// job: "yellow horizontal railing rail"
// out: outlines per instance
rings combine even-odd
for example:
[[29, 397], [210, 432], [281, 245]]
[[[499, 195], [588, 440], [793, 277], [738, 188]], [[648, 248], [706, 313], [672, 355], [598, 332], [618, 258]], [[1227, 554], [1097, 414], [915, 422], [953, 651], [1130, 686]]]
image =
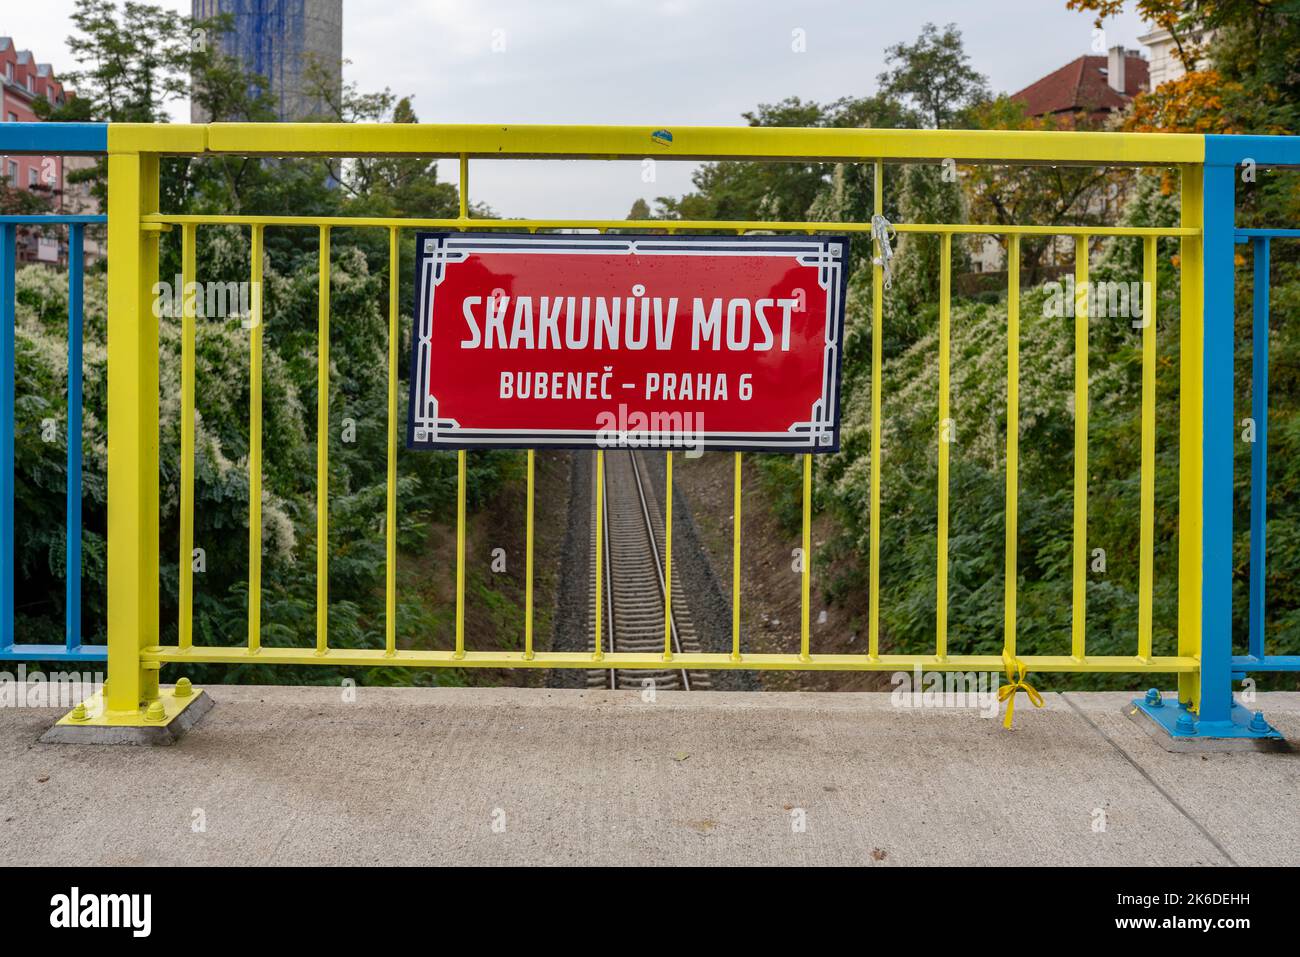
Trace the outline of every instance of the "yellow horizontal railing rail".
[[[598, 659], [592, 652], [537, 652], [529, 659], [523, 651], [456, 651], [398, 649], [392, 656], [382, 649], [353, 649], [331, 648], [321, 654], [310, 648], [264, 646], [254, 653], [244, 646], [214, 646], [180, 649], [175, 646], [154, 646], [141, 650], [141, 660], [153, 662], [264, 663], [311, 665], [378, 666], [520, 668], [636, 669], [663, 670], [666, 661], [662, 653], [642, 654], [602, 651]], [[707, 653], [674, 652], [670, 659], [674, 669], [726, 670], [903, 671], [919, 666], [928, 671], [1002, 671], [1004, 662], [1000, 655], [961, 655], [893, 654], [874, 656], [855, 654], [810, 654], [806, 659], [797, 654], [748, 653], [736, 660], [729, 652]], [[1022, 655], [1018, 658], [1038, 671], [1064, 673], [1191, 673], [1199, 669], [1196, 657], [1166, 656], [1147, 659], [1121, 655], [1076, 659], [1067, 655]]]
[[731, 127], [369, 124], [220, 124], [158, 127], [146, 124], [115, 124], [109, 128], [109, 152], [173, 155], [209, 154], [352, 157], [422, 155], [439, 157], [640, 160], [647, 157], [690, 161], [738, 158], [779, 161], [797, 160], [871, 162], [877, 157], [894, 161], [939, 161], [1096, 166], [1109, 164], [1127, 166], [1197, 164], [1204, 162], [1204, 137], [1192, 134], [1153, 134], [1107, 132], [834, 129]]
[[[823, 232], [832, 227], [836, 232], [871, 233], [871, 223], [804, 221], [652, 220], [532, 219], [488, 219], [465, 216], [454, 218], [327, 217], [155, 214], [141, 217], [143, 224], [309, 227], [436, 229], [461, 229], [470, 228], [532, 231], [542, 229], [601, 230], [648, 230], [672, 232], [698, 230], [752, 232]], [[1182, 227], [1121, 227], [1069, 225], [1051, 226], [1000, 224], [918, 224], [899, 223], [890, 225], [900, 233], [951, 235], [1005, 235], [1121, 237], [1199, 236], [1199, 230]]]
[[[872, 163], [880, 215], [884, 164], [953, 158], [959, 162], [1174, 166], [1182, 171], [1182, 224], [1153, 228], [1020, 224], [894, 224], [899, 233], [938, 235], [946, 253], [957, 235], [1005, 236], [1008, 253], [1006, 492], [1003, 652], [1037, 672], [1178, 673], [1185, 700], [1196, 699], [1199, 656], [1201, 382], [1197, 376], [1202, 318], [1200, 282], [1202, 137], [1134, 134], [725, 128], [418, 126], [316, 124], [153, 126], [125, 124], [109, 130], [109, 711], [124, 715], [156, 697], [159, 665], [182, 662], [460, 667], [661, 669], [667, 660], [682, 669], [902, 670], [1001, 671], [1004, 655], [951, 654], [948, 644], [948, 533], [952, 275], [945, 254], [940, 277], [936, 626], [934, 654], [883, 654], [880, 627], [883, 281], [878, 238], [873, 241], [868, 643], [864, 654], [819, 654], [810, 639], [813, 460], [802, 460], [803, 553], [799, 650], [784, 654], [746, 652], [741, 632], [742, 455], [734, 454], [731, 648], [719, 653], [674, 652], [667, 622], [663, 654], [624, 654], [601, 646], [602, 510], [596, 509], [596, 644], [591, 652], [553, 652], [533, 646], [535, 453], [527, 451], [525, 636], [523, 651], [475, 651], [465, 633], [466, 452], [457, 453], [457, 526], [454, 648], [443, 650], [401, 649], [397, 630], [396, 515], [399, 353], [399, 245], [402, 229], [761, 231], [873, 233], [870, 222], [541, 219], [479, 219], [469, 214], [469, 160], [483, 158], [714, 160], [732, 158]], [[196, 277], [196, 230], [224, 224], [250, 230], [252, 281], [259, 288], [267, 229], [306, 227], [319, 232], [316, 564], [316, 643], [309, 647], [267, 647], [261, 642], [262, 323], [268, 320], [257, 296], [250, 321], [250, 456], [248, 643], [214, 648], [193, 643], [193, 576], [187, 572], [193, 541], [195, 360], [193, 303], [183, 310], [181, 381], [180, 595], [177, 645], [161, 645], [158, 618], [158, 327], [150, 308], [161, 231], [179, 226], [185, 284]], [[1148, 311], [1141, 338], [1141, 521], [1139, 607], [1132, 655], [1089, 655], [1087, 647], [1087, 441], [1089, 316], [1085, 297], [1076, 309], [1074, 390], [1073, 601], [1068, 654], [1017, 655], [1016, 622], [1018, 522], [1021, 240], [1028, 235], [1073, 238], [1079, 288], [1088, 278], [1088, 239], [1099, 237], [1141, 237], [1144, 278], [1155, 287], [1157, 238], [1178, 238], [1182, 263], [1182, 324], [1177, 655], [1153, 655], [1156, 317]], [[385, 229], [389, 243], [385, 638], [383, 648], [332, 648], [328, 636], [330, 255], [331, 230]], [[395, 153], [458, 157], [461, 171], [458, 217], [443, 218], [175, 215], [159, 210], [158, 158], [171, 155], [375, 156]], [[667, 513], [667, 557], [671, 561], [672, 512]]]

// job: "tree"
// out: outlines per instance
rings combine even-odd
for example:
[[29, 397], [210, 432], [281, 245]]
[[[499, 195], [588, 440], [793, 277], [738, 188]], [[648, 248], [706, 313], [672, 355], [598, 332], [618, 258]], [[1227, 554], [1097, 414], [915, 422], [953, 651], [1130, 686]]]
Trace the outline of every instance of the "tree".
[[[810, 206], [809, 218], [817, 221], [836, 222], [868, 222], [874, 212], [874, 165], [866, 163], [836, 163], [831, 167], [827, 180]], [[897, 99], [881, 94], [859, 98], [843, 98], [829, 108], [829, 125], [841, 128], [889, 129], [919, 128], [922, 117]], [[885, 193], [882, 203], [886, 217], [897, 218], [899, 180], [890, 170], [885, 177]]]
[[[702, 165], [691, 175], [695, 190], [677, 199], [669, 197], [657, 197], [658, 217], [672, 219], [768, 220], [802, 220], [822, 185], [827, 164], [807, 162], [773, 163], [728, 160]], [[825, 126], [833, 108], [791, 97], [776, 104], [761, 104], [757, 110], [742, 114], [751, 126], [771, 126], [794, 127]]]
[[[1136, 9], [1143, 19], [1168, 32], [1175, 45], [1175, 50], [1185, 72], [1195, 71], [1203, 50], [1202, 44], [1205, 8], [1216, 4], [1184, 0], [1137, 0]], [[1100, 29], [1106, 19], [1121, 14], [1127, 0], [1067, 0], [1067, 9], [1095, 13], [1094, 25]]]
[[1239, 133], [1252, 125], [1249, 116], [1255, 105], [1241, 83], [1226, 81], [1216, 69], [1188, 73], [1163, 83], [1155, 90], [1138, 97], [1124, 123], [1124, 129], [1139, 132]]
[[[1176, 129], [1201, 132], [1280, 132], [1300, 129], [1300, 73], [1295, 68], [1295, 52], [1300, 46], [1300, 20], [1295, 3], [1273, 3], [1266, 0], [1136, 0], [1135, 9], [1144, 19], [1169, 32], [1186, 75], [1148, 93], [1155, 101], [1144, 103], [1145, 96], [1138, 97], [1137, 112], [1142, 115], [1133, 129]], [[1125, 9], [1125, 0], [1067, 0], [1067, 9], [1094, 13], [1096, 26]], [[1215, 116], [1221, 110], [1228, 115], [1221, 118]]]
[[51, 212], [52, 204], [47, 187], [34, 187], [30, 189], [21, 189], [0, 179], [0, 215], [37, 215]]
[[[894, 269], [895, 277], [891, 307], [895, 310], [912, 316], [932, 310], [938, 301], [942, 243], [938, 235], [904, 234], [900, 239]], [[934, 164], [912, 164], [904, 167], [900, 200], [902, 220], [911, 223], [958, 223], [966, 220], [965, 204], [960, 183], [944, 178], [944, 168]], [[952, 243], [952, 272], [959, 275], [969, 270], [969, 257], [959, 236]]]
[[916, 41], [912, 44], [898, 43], [886, 49], [886, 63], [892, 67], [878, 76], [880, 93], [912, 104], [924, 118], [925, 124], [933, 128], [950, 128], [971, 108], [989, 97], [986, 77], [971, 66], [964, 49], [960, 30], [951, 22], [941, 31], [932, 23], [926, 23]]
[[[58, 106], [38, 97], [33, 108], [43, 120], [58, 122], [92, 121], [157, 123], [168, 122], [167, 104], [188, 95], [203, 114], [217, 121], [264, 122], [275, 118], [262, 78], [244, 71], [238, 61], [222, 52], [216, 39], [232, 28], [233, 20], [228, 13], [199, 22], [153, 5], [128, 0], [120, 9], [112, 0], [87, 0], [72, 13], [74, 32], [66, 41], [81, 68], [66, 74], [65, 81], [77, 91]], [[246, 182], [262, 165], [257, 161], [221, 158], [197, 163], [170, 159], [163, 162], [160, 188], [165, 204], [173, 207], [203, 188], [191, 175], [202, 167], [221, 181], [227, 208], [238, 210]], [[106, 159], [100, 158], [94, 166], [68, 173], [68, 182], [90, 182], [92, 193], [106, 204]]]
[[[851, 219], [872, 208], [870, 168], [848, 164], [836, 183], [833, 179], [837, 164], [802, 161], [766, 163], [744, 161], [724, 161], [702, 165], [692, 176], [696, 190], [679, 198], [658, 197], [660, 218], [787, 221]], [[757, 110], [742, 114], [750, 126], [844, 128], [874, 127], [893, 128], [919, 125], [918, 117], [896, 100], [886, 96], [846, 97], [823, 104], [791, 97], [774, 104], [760, 104]]]
[[34, 108], [43, 119], [59, 121], [166, 122], [166, 103], [187, 95], [192, 37], [187, 17], [149, 4], [127, 0], [120, 12], [114, 0], [83, 0], [70, 16], [75, 30], [66, 43], [81, 68], [65, 74], [65, 82], [76, 88], [77, 95], [56, 106], [37, 98]]
[[[1083, 166], [1013, 167], [984, 164], [962, 169], [962, 176], [974, 221], [1009, 225], [1030, 223], [1046, 225], [1113, 225], [1132, 180], [1131, 169]], [[1057, 119], [1027, 116], [1021, 103], [1002, 95], [971, 110], [971, 124], [983, 129], [1006, 130], [1051, 130], [1059, 128]], [[1054, 250], [1055, 237], [1023, 236], [1021, 245], [1022, 265], [1031, 283], [1038, 281], [1050, 251]], [[1100, 130], [1105, 126], [1084, 113], [1068, 119], [1069, 130]]]
[[[415, 155], [371, 158], [328, 158], [318, 161], [323, 164], [330, 180], [338, 185], [353, 205], [352, 210], [357, 215], [404, 215], [434, 218], [454, 218], [460, 209], [458, 187], [439, 181], [436, 159]], [[398, 97], [388, 88], [375, 92], [363, 92], [353, 81], [335, 86], [336, 73], [313, 56], [304, 69], [304, 84], [307, 96], [322, 104], [322, 113], [311, 119], [325, 122], [414, 124], [419, 122], [411, 96]], [[485, 204], [473, 204], [471, 213], [484, 219], [495, 215]]]

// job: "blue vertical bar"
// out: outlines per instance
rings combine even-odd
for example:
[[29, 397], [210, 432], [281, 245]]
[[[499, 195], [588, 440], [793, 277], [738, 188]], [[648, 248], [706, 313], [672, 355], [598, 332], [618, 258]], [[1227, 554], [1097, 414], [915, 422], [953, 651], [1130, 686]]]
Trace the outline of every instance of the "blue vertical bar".
[[1252, 415], [1255, 426], [1255, 441], [1252, 447], [1251, 481], [1250, 584], [1249, 617], [1249, 655], [1261, 660], [1266, 652], [1264, 635], [1266, 552], [1268, 426], [1268, 389], [1270, 288], [1270, 242], [1267, 236], [1253, 239], [1254, 259], [1252, 384]]
[[68, 291], [68, 373], [66, 515], [66, 545], [65, 564], [66, 586], [66, 647], [71, 652], [82, 644], [81, 599], [82, 562], [82, 472], [83, 458], [82, 435], [83, 397], [83, 286], [84, 256], [83, 225], [73, 223], [69, 226], [68, 253], [69, 284]]
[[1235, 278], [1234, 253], [1235, 165], [1208, 163], [1203, 168], [1204, 199], [1203, 286], [1204, 334], [1203, 369], [1203, 496], [1201, 682], [1199, 717], [1203, 733], [1213, 733], [1213, 725], [1230, 726], [1233, 701], [1231, 679], [1232, 637], [1233, 471], [1236, 433], [1234, 417], [1234, 284]]
[[15, 640], [14, 613], [14, 516], [15, 470], [14, 440], [15, 432], [15, 309], [16, 225], [8, 223], [0, 225], [0, 650], [6, 651], [12, 648]]

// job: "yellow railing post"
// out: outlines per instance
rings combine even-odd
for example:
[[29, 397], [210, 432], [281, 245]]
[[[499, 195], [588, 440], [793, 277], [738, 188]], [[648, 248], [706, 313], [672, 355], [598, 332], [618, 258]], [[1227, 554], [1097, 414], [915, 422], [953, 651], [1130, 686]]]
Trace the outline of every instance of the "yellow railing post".
[[460, 659], [465, 657], [464, 611], [465, 603], [466, 506], [466, 487], [467, 451], [463, 449], [457, 451], [457, 516], [456, 520], [457, 538], [456, 542], [455, 613], [455, 658]]
[[398, 354], [399, 320], [400, 232], [394, 227], [389, 230], [390, 259], [389, 266], [388, 390], [388, 406], [386, 506], [385, 529], [386, 580], [385, 585], [385, 648], [388, 655], [395, 655], [396, 648], [397, 478]]
[[603, 553], [604, 471], [603, 449], [597, 449], [595, 456], [595, 481], [594, 485], [595, 505], [595, 575], [593, 584], [594, 592], [594, 641], [593, 660], [599, 661], [604, 658], [602, 638], [603, 616]]
[[740, 611], [741, 573], [742, 494], [742, 453], [738, 451], [734, 453], [733, 500], [733, 543], [732, 566], [732, 644], [731, 659], [738, 662], [741, 658], [740, 641], [741, 616]]
[[526, 497], [525, 562], [525, 659], [532, 659], [534, 655], [533, 640], [534, 614], [534, 582], [535, 498], [535, 450], [529, 448], [526, 453]]
[[143, 229], [140, 216], [159, 212], [159, 162], [155, 154], [113, 151], [110, 136], [108, 214], [108, 328], [107, 341], [108, 435], [107, 522], [108, 684], [105, 707], [110, 713], [137, 714], [143, 704], [158, 698], [158, 670], [142, 666], [141, 649], [159, 644], [159, 399], [158, 320], [154, 314], [152, 289], [158, 274], [158, 231]]
[[[869, 522], [870, 526], [869, 565], [868, 654], [874, 658], [879, 656], [880, 526], [881, 478], [882, 381], [883, 295], [883, 261], [880, 240], [873, 234], [871, 398], [871, 441]], [[883, 215], [883, 161], [877, 160], [874, 165], [873, 206], [874, 215]]]
[[939, 430], [937, 452], [938, 477], [936, 595], [936, 658], [941, 662], [947, 657], [948, 619], [949, 511], [950, 447], [955, 438], [950, 406], [950, 337], [952, 236], [945, 233], [941, 237], [939, 324], [938, 335], [939, 364], [938, 369], [938, 420]]
[[178, 591], [178, 645], [183, 648], [192, 647], [193, 603], [193, 532], [195, 463], [195, 382], [196, 263], [197, 225], [191, 224], [182, 227], [182, 342], [180, 416], [180, 457]]
[[1072, 599], [1072, 626], [1071, 657], [1082, 661], [1086, 653], [1087, 559], [1088, 418], [1089, 408], [1088, 388], [1089, 372], [1089, 243], [1086, 234], [1075, 238], [1075, 346], [1073, 528]]
[[673, 656], [672, 635], [672, 541], [673, 513], [673, 454], [670, 449], [666, 454], [665, 499], [665, 543], [664, 568], [664, 661], [671, 660]]
[[459, 160], [458, 207], [458, 216], [461, 221], [468, 220], [468, 190], [469, 186], [468, 179], [468, 155], [461, 152]]
[[1153, 615], [1155, 518], [1154, 499], [1156, 459], [1156, 317], [1157, 237], [1145, 237], [1143, 241], [1142, 344], [1140, 514], [1138, 657], [1147, 661], [1152, 655], [1153, 636], [1152, 621]]
[[805, 661], [810, 658], [810, 613], [812, 546], [811, 538], [813, 461], [810, 452], [802, 455], [803, 473], [802, 507], [803, 513], [802, 538], [800, 659]]
[[263, 305], [262, 291], [264, 246], [264, 227], [255, 224], [252, 228], [250, 255], [251, 310], [248, 319], [250, 335], [250, 394], [249, 491], [248, 638], [250, 651], [260, 650], [261, 636], [262, 495], [263, 445]]
[[318, 305], [317, 480], [317, 561], [316, 565], [317, 585], [317, 654], [324, 654], [328, 647], [329, 601], [328, 575], [329, 457], [330, 321], [330, 226], [320, 226], [319, 233]]
[[[1204, 356], [1203, 273], [1203, 240], [1200, 234], [1180, 238], [1180, 320], [1179, 453], [1178, 628], [1177, 651], [1179, 656], [1199, 657], [1201, 646], [1203, 479], [1203, 366]], [[1201, 167], [1195, 164], [1181, 167], [1181, 225], [1199, 230], [1204, 226], [1204, 193]], [[1179, 673], [1179, 700], [1199, 711], [1200, 691], [1199, 673]]]
[[1016, 655], [1017, 602], [1018, 573], [1017, 568], [1018, 533], [1018, 487], [1019, 389], [1020, 288], [1021, 251], [1020, 236], [1008, 236], [1008, 260], [1007, 398], [1005, 526], [1004, 619], [1004, 653], [1012, 658]]

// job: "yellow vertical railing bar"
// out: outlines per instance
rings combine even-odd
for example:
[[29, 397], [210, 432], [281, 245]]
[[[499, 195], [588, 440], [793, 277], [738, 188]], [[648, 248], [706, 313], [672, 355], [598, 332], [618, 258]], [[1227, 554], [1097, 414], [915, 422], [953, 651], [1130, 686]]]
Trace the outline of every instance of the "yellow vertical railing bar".
[[594, 643], [593, 660], [601, 660], [603, 656], [602, 628], [603, 624], [603, 552], [604, 468], [603, 449], [597, 449], [595, 459], [596, 468], [595, 487], [595, 575], [593, 586], [595, 597]]
[[[1198, 230], [1197, 235], [1181, 237], [1179, 255], [1180, 288], [1179, 409], [1178, 628], [1177, 655], [1199, 657], [1201, 651], [1202, 605], [1204, 386], [1202, 375], [1204, 359], [1203, 238], [1199, 232], [1204, 226], [1204, 193], [1203, 168], [1197, 164], [1181, 167], [1180, 202], [1180, 225]], [[1183, 673], [1178, 676], [1179, 701], [1199, 711], [1200, 686], [1199, 673]]]
[[525, 612], [525, 658], [530, 660], [534, 657], [533, 640], [534, 545], [535, 485], [535, 451], [528, 448], [527, 453], [526, 555]]
[[260, 649], [261, 624], [262, 493], [263, 415], [262, 403], [263, 329], [263, 301], [262, 290], [264, 247], [264, 226], [254, 224], [251, 229], [250, 270], [250, 314], [248, 318], [250, 337], [250, 372], [249, 506], [248, 646], [252, 653]]
[[182, 227], [182, 278], [180, 436], [180, 486], [178, 590], [178, 645], [182, 648], [192, 648], [193, 628], [193, 546], [195, 462], [195, 407], [196, 237], [197, 225], [187, 224]]
[[[871, 399], [871, 435], [869, 581], [869, 655], [874, 658], [879, 656], [880, 531], [881, 471], [882, 385], [883, 270], [881, 245], [873, 236]], [[877, 159], [874, 166], [873, 209], [875, 215], [883, 215], [883, 162]]]
[[1138, 656], [1144, 660], [1152, 657], [1152, 643], [1154, 544], [1155, 431], [1156, 359], [1156, 269], [1157, 237], [1145, 237], [1143, 245], [1142, 344], [1141, 454], [1140, 479], [1140, 527]]
[[1004, 652], [1013, 658], [1016, 653], [1017, 611], [1018, 487], [1019, 387], [1020, 283], [1021, 252], [1019, 235], [1010, 235], [1008, 239], [1008, 319], [1007, 342], [1007, 404], [1004, 616]]
[[154, 285], [158, 280], [158, 233], [141, 229], [141, 216], [157, 214], [159, 207], [159, 162], [157, 154], [111, 152], [108, 157], [109, 184], [108, 204], [107, 373], [108, 402], [107, 453], [107, 610], [108, 680], [107, 711], [137, 715], [142, 702], [158, 698], [158, 670], [142, 667], [141, 649], [158, 644], [159, 610], [159, 325], [154, 316]]
[[1088, 353], [1089, 321], [1089, 237], [1082, 235], [1075, 238], [1075, 379], [1074, 402], [1075, 419], [1074, 448], [1073, 509], [1072, 657], [1082, 660], [1086, 652], [1087, 561], [1088, 401], [1089, 358]]
[[317, 653], [324, 653], [328, 646], [328, 492], [330, 316], [330, 226], [320, 226], [319, 231], [318, 301], [318, 388], [317, 419]]
[[737, 661], [741, 660], [740, 643], [741, 538], [742, 532], [742, 453], [738, 451], [734, 453], [733, 508], [732, 633], [732, 646], [731, 659]]
[[388, 409], [386, 507], [385, 533], [386, 561], [385, 642], [386, 653], [394, 656], [396, 651], [397, 485], [398, 356], [400, 269], [400, 232], [398, 227], [391, 227], [389, 233], [390, 249], [389, 280], [388, 381]]
[[468, 154], [462, 153], [459, 158], [459, 182], [458, 191], [459, 217], [462, 221], [468, 218]]
[[936, 610], [936, 657], [942, 661], [947, 655], [948, 599], [949, 481], [949, 454], [953, 436], [950, 406], [950, 335], [952, 234], [943, 234], [941, 238], [939, 324], [938, 471]]
[[664, 660], [671, 660], [673, 655], [672, 640], [672, 545], [673, 511], [673, 454], [670, 449], [666, 454], [665, 497], [665, 545], [664, 570]]
[[465, 657], [464, 620], [465, 562], [466, 540], [466, 467], [467, 451], [463, 449], [457, 451], [457, 536], [456, 569], [455, 630], [455, 658]]
[[803, 489], [802, 502], [803, 510], [802, 543], [801, 614], [801, 644], [800, 657], [806, 661], [810, 656], [810, 604], [812, 555], [811, 549], [812, 493], [812, 470], [813, 458], [811, 453], [805, 453], [803, 457]]

